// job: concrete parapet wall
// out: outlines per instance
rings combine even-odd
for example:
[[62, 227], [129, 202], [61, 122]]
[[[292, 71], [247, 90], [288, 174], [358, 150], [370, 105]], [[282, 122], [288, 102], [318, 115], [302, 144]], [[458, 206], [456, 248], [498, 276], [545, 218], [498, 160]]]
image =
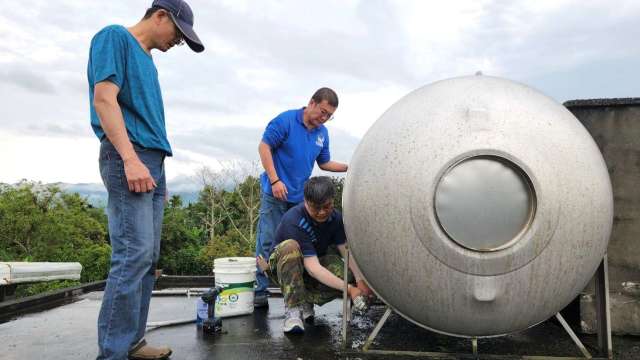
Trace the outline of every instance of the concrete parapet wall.
[[[640, 98], [628, 98], [624, 99], [600, 99], [568, 101], [564, 105], [578, 118], [593, 137], [604, 157], [611, 179], [614, 198], [614, 219], [612, 233], [608, 249], [609, 277], [612, 331], [616, 334], [631, 334], [640, 335], [640, 291], [635, 291], [635, 285], [640, 283]], [[591, 333], [595, 331], [595, 303], [593, 299], [594, 287], [592, 282], [585, 290], [580, 300], [581, 308], [581, 327], [584, 332]]]

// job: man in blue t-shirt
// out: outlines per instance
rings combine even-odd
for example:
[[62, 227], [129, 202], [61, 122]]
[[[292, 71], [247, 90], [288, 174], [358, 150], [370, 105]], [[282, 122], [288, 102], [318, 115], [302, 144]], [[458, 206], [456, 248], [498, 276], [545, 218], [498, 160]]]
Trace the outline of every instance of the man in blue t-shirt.
[[152, 48], [164, 52], [184, 42], [195, 52], [202, 52], [205, 48], [193, 29], [193, 12], [183, 0], [155, 0], [140, 21], [134, 26], [127, 28], [117, 25], [107, 26], [96, 34], [91, 41], [87, 71], [89, 86], [91, 125], [101, 143], [99, 159], [100, 172], [108, 194], [107, 210], [110, 240], [112, 248], [111, 264], [98, 321], [98, 359], [166, 359], [173, 352], [167, 347], [153, 347], [147, 344], [144, 337], [151, 294], [155, 280], [155, 268], [160, 254], [160, 235], [166, 191], [164, 158], [173, 154], [166, 135], [164, 110], [157, 72], [151, 53]]
[[[303, 320], [309, 322], [314, 316], [313, 304], [322, 305], [341, 295], [340, 291], [344, 286], [344, 263], [341, 257], [330, 249], [334, 246], [344, 258], [346, 239], [341, 213], [333, 208], [335, 189], [330, 177], [323, 176], [310, 178], [304, 186], [304, 202], [293, 207], [285, 213], [277, 229], [273, 246], [270, 252], [268, 263], [259, 255], [257, 259], [258, 266], [270, 276], [280, 286], [285, 302], [285, 317], [283, 329], [285, 333], [299, 333], [304, 332]], [[356, 286], [348, 285], [347, 291], [354, 304], [364, 305], [364, 297], [373, 295], [355, 262], [349, 261], [349, 267], [355, 278]]]
[[[283, 214], [290, 208], [303, 200], [303, 186], [310, 176], [316, 161], [320, 169], [333, 172], [346, 172], [348, 165], [331, 160], [329, 146], [329, 135], [324, 123], [331, 119], [338, 106], [338, 95], [330, 88], [321, 88], [315, 92], [306, 107], [283, 112], [268, 123], [259, 146], [259, 154], [265, 171], [261, 176], [261, 198], [260, 217], [257, 229], [256, 246], [256, 256], [267, 257], [273, 242], [274, 234]], [[254, 302], [255, 307], [268, 306], [267, 293], [268, 279], [258, 267], [256, 276], [257, 280]]]

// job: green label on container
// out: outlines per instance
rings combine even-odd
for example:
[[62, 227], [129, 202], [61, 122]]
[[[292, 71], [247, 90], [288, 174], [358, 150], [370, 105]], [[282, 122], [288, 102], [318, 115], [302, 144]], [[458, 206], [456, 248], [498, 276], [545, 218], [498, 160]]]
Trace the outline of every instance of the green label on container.
[[224, 289], [221, 294], [222, 295], [235, 294], [243, 292], [252, 291], [253, 291], [254, 287], [255, 281], [239, 283], [220, 284], [223, 288]]

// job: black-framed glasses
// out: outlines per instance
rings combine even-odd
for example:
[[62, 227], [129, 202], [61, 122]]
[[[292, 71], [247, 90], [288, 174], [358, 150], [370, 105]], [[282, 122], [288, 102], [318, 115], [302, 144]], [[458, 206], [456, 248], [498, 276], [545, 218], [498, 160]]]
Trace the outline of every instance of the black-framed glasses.
[[322, 108], [320, 108], [321, 110], [321, 115], [324, 119], [325, 117], [325, 121], [330, 121], [334, 119], [334, 115], [331, 113]]
[[173, 41], [172, 40], [173, 45], [177, 46], [181, 46], [185, 44], [184, 36], [178, 27], [175, 23], [176, 22], [173, 23], [176, 36], [175, 37]]
[[[174, 20], [174, 15], [172, 14], [170, 10], [160, 7], [160, 9], [166, 12], [172, 23], [174, 27], [175, 36], [171, 43], [174, 46], [181, 46], [185, 44], [184, 36], [182, 32], [177, 25]], [[178, 15], [181, 10], [181, 7], [178, 12]], [[175, 15], [176, 18], [178, 16], [176, 15]]]

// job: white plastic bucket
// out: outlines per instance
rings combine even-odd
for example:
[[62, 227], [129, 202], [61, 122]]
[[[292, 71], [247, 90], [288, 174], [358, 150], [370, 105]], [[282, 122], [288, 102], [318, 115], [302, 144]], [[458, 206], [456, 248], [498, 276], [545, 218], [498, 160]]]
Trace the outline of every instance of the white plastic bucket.
[[218, 317], [227, 317], [247, 314], [251, 314], [254, 309], [253, 304], [256, 267], [256, 263], [255, 258], [249, 257], [229, 257], [227, 258], [219, 258], [214, 260], [215, 285], [220, 286], [224, 289], [217, 298], [215, 304], [215, 315]]

